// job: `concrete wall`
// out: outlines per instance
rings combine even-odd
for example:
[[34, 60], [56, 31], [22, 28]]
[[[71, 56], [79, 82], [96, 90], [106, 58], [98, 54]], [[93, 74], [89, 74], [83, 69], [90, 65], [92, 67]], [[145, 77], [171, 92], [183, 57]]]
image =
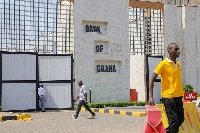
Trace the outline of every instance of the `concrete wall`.
[[[182, 54], [184, 63], [183, 62], [184, 68], [185, 68], [183, 72], [185, 77], [184, 84], [188, 84], [188, 83], [192, 85], [195, 89], [196, 91], [198, 88], [198, 83], [197, 81], [199, 77], [197, 75], [198, 71], [197, 66], [197, 56], [200, 51], [197, 51], [198, 44], [197, 43], [197, 38], [195, 37], [200, 37], [196, 32], [196, 25], [198, 25], [199, 25], [199, 23], [197, 24], [196, 21], [196, 17], [197, 17], [195, 13], [196, 12], [196, 8], [194, 7], [186, 7], [182, 8], [185, 9], [185, 21], [183, 18], [183, 23], [185, 23], [185, 27], [183, 27], [184, 33], [183, 31], [184, 40], [184, 44], [183, 42], [184, 48], [184, 53]], [[199, 15], [198, 13], [198, 17], [200, 17]]]
[[145, 55], [130, 55], [130, 88], [132, 89], [136, 89], [137, 94], [138, 94], [137, 98], [139, 98], [136, 100], [141, 101], [145, 101], [146, 99], [146, 66]]
[[[75, 65], [76, 95], [78, 92], [77, 80], [82, 80], [86, 87], [92, 89], [92, 102], [100, 101], [104, 102], [113, 101], [129, 101], [130, 97], [130, 62], [129, 39], [129, 28], [128, 24], [129, 16], [128, 12], [129, 6], [128, 0], [78, 0], [74, 2], [74, 15], [75, 55]], [[98, 72], [97, 65], [112, 65], [116, 67], [116, 72]], [[86, 25], [100, 26], [99, 31], [91, 31], [87, 32]], [[96, 51], [96, 45], [103, 45], [103, 51], [101, 52]]]
[[[197, 42], [196, 47], [197, 45], [196, 51], [197, 55], [196, 59], [197, 73], [198, 78], [197, 79], [197, 87], [199, 87], [198, 89], [198, 93], [200, 93], [200, 25], [199, 26], [200, 22], [200, 17], [198, 16], [200, 13], [200, 7], [196, 7], [196, 40]], [[194, 89], [197, 90], [197, 88]]]
[[200, 83], [200, 69], [199, 65], [200, 65], [199, 61], [200, 55], [200, 26], [199, 28], [200, 19], [199, 15], [200, 11], [200, 7], [191, 7], [187, 6], [181, 7], [177, 7], [173, 5], [167, 4], [165, 4], [165, 9], [164, 16], [165, 22], [164, 20], [165, 28], [165, 44], [166, 48], [168, 43], [174, 42], [178, 44], [180, 48], [181, 52], [179, 59], [181, 61], [183, 70], [183, 85], [187, 84], [191, 84], [198, 93], [200, 93], [200, 87], [199, 89]]

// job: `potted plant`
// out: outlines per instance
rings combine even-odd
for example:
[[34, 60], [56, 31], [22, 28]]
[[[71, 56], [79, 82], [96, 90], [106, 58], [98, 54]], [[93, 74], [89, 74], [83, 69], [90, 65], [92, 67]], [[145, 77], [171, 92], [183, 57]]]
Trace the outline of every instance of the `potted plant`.
[[192, 101], [193, 100], [197, 100], [197, 94], [194, 89], [190, 84], [186, 84], [184, 88], [183, 87], [184, 93], [184, 100], [188, 100]]

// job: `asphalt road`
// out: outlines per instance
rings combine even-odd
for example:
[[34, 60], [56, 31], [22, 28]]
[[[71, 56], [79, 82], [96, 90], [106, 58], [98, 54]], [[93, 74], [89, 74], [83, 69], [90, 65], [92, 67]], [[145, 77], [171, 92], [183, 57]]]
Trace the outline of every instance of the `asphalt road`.
[[8, 121], [0, 122], [0, 132], [3, 133], [82, 133], [80, 132], [89, 133], [141, 133], [143, 128], [144, 122], [145, 117], [124, 116], [122, 115], [114, 114], [100, 113], [96, 113], [96, 115], [95, 119], [89, 119], [91, 116], [89, 112], [80, 112], [80, 116], [76, 119], [71, 119], [71, 116], [76, 112], [74, 111], [65, 110], [61, 111], [56, 111], [38, 112], [26, 113], [31, 115], [33, 120], [21, 121], [23, 120]]

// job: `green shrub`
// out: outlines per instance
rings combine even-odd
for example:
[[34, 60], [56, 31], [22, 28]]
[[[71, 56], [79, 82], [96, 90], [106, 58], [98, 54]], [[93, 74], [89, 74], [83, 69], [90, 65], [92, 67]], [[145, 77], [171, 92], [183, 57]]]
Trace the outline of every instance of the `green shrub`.
[[97, 108], [112, 107], [120, 107], [135, 106], [145, 106], [146, 103], [141, 101], [137, 101], [135, 102], [109, 102], [105, 103], [107, 102], [103, 103], [88, 103], [89, 107], [93, 108]]
[[145, 106], [146, 103], [141, 101], [139, 101], [135, 103], [135, 106]]
[[0, 113], [2, 111], [2, 107], [0, 105]]
[[189, 84], [186, 84], [184, 88], [183, 87], [184, 92], [194, 92], [194, 88]]

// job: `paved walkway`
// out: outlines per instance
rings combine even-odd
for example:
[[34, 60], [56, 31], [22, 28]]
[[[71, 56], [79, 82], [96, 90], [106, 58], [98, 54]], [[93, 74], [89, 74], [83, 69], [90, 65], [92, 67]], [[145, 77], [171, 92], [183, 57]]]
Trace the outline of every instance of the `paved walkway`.
[[[24, 112], [31, 115], [32, 116], [32, 120], [25, 120], [27, 121], [19, 120], [11, 120], [0, 122], [0, 125], [1, 133], [39, 133], [37, 132], [44, 133], [78, 133], [82, 132], [93, 133], [140, 133], [142, 132], [143, 124], [144, 126], [145, 117], [140, 117], [124, 115], [116, 114], [102, 113], [96, 112], [97, 117], [96, 115], [95, 119], [88, 119], [92, 116], [89, 112], [85, 111], [81, 111], [79, 116], [78, 119], [71, 119], [71, 115], [75, 114], [75, 110], [48, 111], [47, 109], [47, 112]], [[121, 111], [134, 112], [145, 112], [145, 107], [125, 107], [121, 108], [115, 107], [116, 108], [111, 107], [110, 108], [106, 108], [104, 109], [111, 110]], [[13, 113], [4, 112], [0, 112], [0, 115], [17, 115]], [[196, 108], [200, 111], [200, 107]]]
[[28, 112], [32, 117], [33, 120], [23, 121], [20, 120], [16, 121], [12, 121], [10, 120], [2, 122], [0, 124], [1, 133], [28, 133], [26, 132], [33, 133], [78, 133], [82, 132], [91, 133], [141, 133], [144, 121], [144, 117], [124, 116], [117, 114], [113, 115], [106, 113], [96, 113], [96, 115], [95, 119], [89, 119], [91, 116], [89, 112], [83, 111], [80, 112], [80, 116], [76, 119], [71, 119], [71, 117], [75, 112], [76, 111], [64, 110], [62, 111], [58, 111], [36, 112]]
[[146, 111], [146, 107], [144, 106], [130, 106], [128, 107], [106, 107], [105, 109], [111, 110], [109, 109], [111, 109], [119, 111], [123, 111], [132, 112], [145, 112]]

